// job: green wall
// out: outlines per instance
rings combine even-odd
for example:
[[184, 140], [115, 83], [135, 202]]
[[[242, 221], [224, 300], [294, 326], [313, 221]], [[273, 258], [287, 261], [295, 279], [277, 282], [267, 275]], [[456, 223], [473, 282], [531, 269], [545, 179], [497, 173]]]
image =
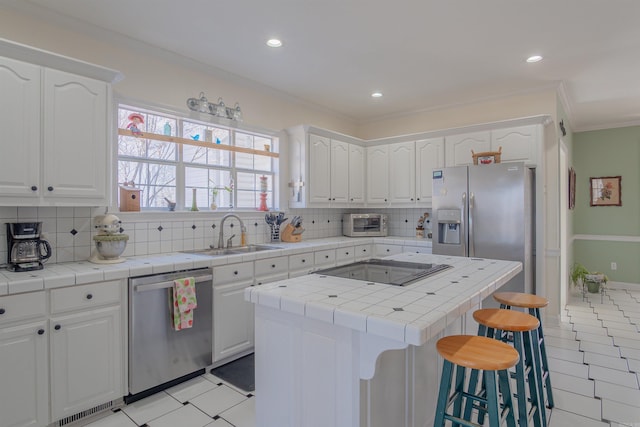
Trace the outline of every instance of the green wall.
[[[614, 281], [640, 283], [640, 126], [633, 127], [573, 133], [573, 165], [576, 171], [577, 180], [576, 189], [576, 208], [572, 215], [574, 235], [622, 236], [632, 241], [622, 241], [575, 239], [573, 245], [573, 258], [590, 269], [604, 272]], [[589, 207], [589, 177], [622, 176], [622, 207]], [[615, 272], [610, 269], [611, 262], [616, 262], [619, 266]]]

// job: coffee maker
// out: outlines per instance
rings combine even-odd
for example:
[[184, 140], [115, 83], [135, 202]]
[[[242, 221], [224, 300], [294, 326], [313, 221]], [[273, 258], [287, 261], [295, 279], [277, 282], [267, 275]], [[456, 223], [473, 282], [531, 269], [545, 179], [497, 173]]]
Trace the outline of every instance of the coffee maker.
[[51, 246], [47, 241], [40, 238], [42, 226], [42, 222], [23, 222], [21, 223], [6, 223], [7, 233], [7, 266], [8, 270], [18, 272], [37, 270], [43, 269], [43, 265], [42, 261], [47, 260], [52, 254]]

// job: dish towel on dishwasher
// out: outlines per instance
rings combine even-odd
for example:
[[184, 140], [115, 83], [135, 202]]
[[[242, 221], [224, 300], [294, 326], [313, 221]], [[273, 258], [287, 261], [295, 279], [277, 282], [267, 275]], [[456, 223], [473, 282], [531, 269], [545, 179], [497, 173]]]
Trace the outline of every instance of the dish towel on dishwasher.
[[193, 311], [197, 306], [196, 290], [194, 276], [185, 278], [174, 280], [173, 293], [173, 298], [172, 317], [174, 330], [178, 331], [184, 329], [193, 327]]

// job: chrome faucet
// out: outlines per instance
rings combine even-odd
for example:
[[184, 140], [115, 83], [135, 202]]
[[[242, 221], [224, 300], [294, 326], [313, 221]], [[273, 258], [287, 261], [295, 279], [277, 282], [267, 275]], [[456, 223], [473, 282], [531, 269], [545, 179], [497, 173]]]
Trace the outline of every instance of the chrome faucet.
[[[218, 244], [218, 248], [224, 248], [224, 224], [226, 219], [230, 217], [234, 217], [239, 221], [241, 229], [242, 236], [246, 235], [246, 228], [242, 220], [237, 214], [230, 213], [223, 216], [220, 223], [219, 237]], [[231, 242], [232, 236], [227, 243], [227, 247], [231, 247]]]

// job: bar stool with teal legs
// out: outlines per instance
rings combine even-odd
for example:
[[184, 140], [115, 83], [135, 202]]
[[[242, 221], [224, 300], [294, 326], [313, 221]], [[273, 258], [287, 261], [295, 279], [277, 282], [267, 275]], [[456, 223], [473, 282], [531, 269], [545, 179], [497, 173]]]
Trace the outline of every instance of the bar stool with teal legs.
[[[515, 427], [512, 399], [512, 394], [510, 389], [508, 369], [516, 365], [520, 357], [517, 351], [511, 346], [494, 339], [478, 336], [456, 335], [439, 339], [436, 345], [437, 350], [444, 360], [434, 423], [434, 427], [444, 427], [447, 420], [452, 422], [454, 427], [461, 425], [469, 427], [479, 427], [483, 425], [472, 422], [471, 416], [462, 418], [463, 399], [468, 406], [473, 406], [475, 401], [489, 417], [490, 426], [494, 427], [501, 426], [505, 420], [508, 427]], [[474, 394], [465, 389], [465, 381], [467, 369], [472, 369], [474, 373], [481, 369], [484, 374], [483, 388], [484, 392], [482, 396]], [[455, 367], [455, 381], [453, 393], [451, 393], [452, 380], [454, 379], [454, 365]], [[454, 409], [451, 413], [447, 412], [452, 404]], [[502, 406], [500, 401], [499, 392], [502, 396]]]
[[498, 292], [493, 294], [494, 299], [501, 304], [500, 308], [507, 308], [516, 307], [528, 309], [529, 314], [533, 315], [540, 321], [540, 325], [538, 329], [538, 334], [543, 377], [545, 388], [546, 404], [548, 408], [554, 408], [554, 402], [545, 344], [540, 309], [545, 307], [549, 304], [547, 299], [536, 295], [512, 292]]
[[[516, 381], [517, 420], [520, 427], [526, 427], [532, 419], [534, 427], [546, 427], [546, 411], [543, 403], [542, 378], [540, 367], [537, 334], [539, 322], [535, 317], [528, 314], [516, 311], [501, 309], [482, 309], [474, 312], [473, 317], [479, 324], [478, 335], [492, 338], [503, 339], [503, 332], [509, 332], [513, 339], [513, 346], [520, 355], [519, 361], [515, 366], [515, 372], [512, 374]], [[478, 371], [472, 371], [470, 376], [469, 385], [469, 390], [475, 390], [479, 375]], [[465, 416], [471, 413], [471, 406], [466, 406], [465, 411]], [[485, 414], [480, 410], [478, 420], [482, 422]]]

